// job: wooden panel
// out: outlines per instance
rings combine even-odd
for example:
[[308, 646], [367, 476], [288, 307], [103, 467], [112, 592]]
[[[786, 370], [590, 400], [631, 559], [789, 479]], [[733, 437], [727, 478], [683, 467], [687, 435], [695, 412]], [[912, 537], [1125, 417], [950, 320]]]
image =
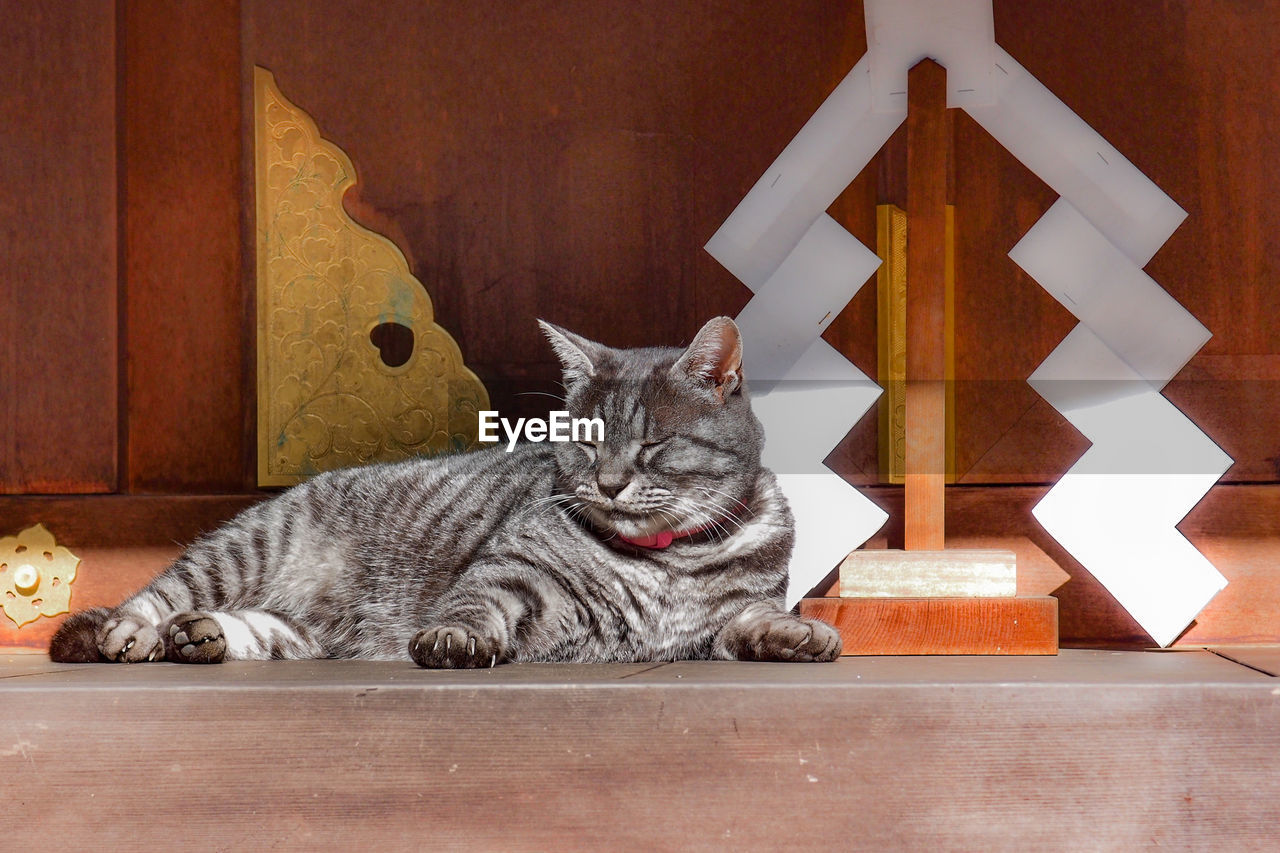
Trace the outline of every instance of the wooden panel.
[[[113, 606], [151, 579], [199, 535], [212, 530], [249, 505], [263, 498], [259, 494], [203, 497], [154, 496], [142, 497], [99, 496], [79, 498], [50, 498], [16, 497], [0, 498], [0, 535], [11, 535], [32, 524], [43, 523], [56, 539], [82, 559], [72, 589], [72, 611], [98, 606]], [[44, 649], [62, 619], [41, 618], [18, 629], [0, 612], [0, 648]]]
[[[798, 0], [746, 6], [703, 0], [672, 5], [662, 0], [572, 0], [554, 3], [487, 1], [438, 5], [396, 0], [371, 5], [325, 0], [300, 5], [248, 0], [245, 4], [245, 72], [255, 62], [272, 71], [282, 91], [307, 110], [354, 162], [359, 177], [346, 205], [361, 222], [381, 230], [384, 222], [435, 302], [438, 323], [449, 330], [503, 414], [544, 414], [555, 401], [529, 392], [557, 392], [558, 367], [533, 321], [540, 316], [616, 346], [686, 343], [709, 316], [738, 313], [751, 294], [701, 248], [866, 48], [861, 5]], [[860, 238], [874, 246], [874, 210], [840, 212], [851, 215]]]
[[121, 3], [125, 28], [124, 105], [125, 132], [123, 161], [128, 380], [126, 490], [141, 492], [239, 491], [251, 483], [248, 466], [251, 439], [245, 390], [245, 373], [253, 339], [245, 323], [245, 298], [241, 272], [241, 210], [253, 196], [242, 196], [241, 160], [240, 19], [238, 1], [206, 0], [184, 4], [180, 15], [164, 0]]
[[[1148, 5], [1097, 0], [995, 0], [996, 41], [1187, 211], [1189, 216], [1146, 268], [1152, 277], [1215, 335], [1169, 388], [1166, 395], [1237, 459], [1223, 479], [1229, 482], [1280, 480], [1272, 428], [1256, 411], [1276, 412], [1280, 400], [1274, 364], [1280, 353], [1280, 290], [1272, 286], [1280, 267], [1280, 208], [1272, 202], [1280, 185], [1280, 161], [1256, 155], [1280, 134], [1280, 66], [1274, 60], [1274, 35], [1280, 22], [1277, 4], [1209, 0], [1165, 2], [1155, 14]], [[1053, 199], [1055, 194], [1011, 158], [965, 115], [958, 115], [956, 152], [957, 270], [958, 455], [962, 482], [1029, 483], [1054, 481], [1088, 444], [1022, 382], [1075, 322], [1005, 255]]]
[[[748, 11], [709, 2], [685, 4], [655, 28], [655, 4], [608, 2], [427, 7], [401, 0], [361, 10], [334, 0], [297, 7], [246, 3], [246, 63], [261, 61], [310, 109], [361, 169], [352, 213], [403, 245], [451, 331], [491, 388], [498, 408], [526, 415], [550, 402], [530, 391], [554, 391], [555, 366], [530, 321], [538, 313], [618, 344], [677, 342], [713, 313], [735, 313], [748, 295], [700, 246], [865, 48], [860, 4], [780, 2]], [[1173, 3], [1153, 17], [1138, 4], [997, 1], [995, 9], [999, 41], [1193, 214], [1150, 266], [1154, 276], [1213, 330], [1216, 338], [1188, 370], [1219, 357], [1213, 391], [1189, 373], [1168, 394], [1239, 459], [1227, 480], [1276, 480], [1275, 452], [1263, 420], [1238, 413], [1280, 404], [1280, 395], [1258, 384], [1257, 359], [1280, 353], [1264, 319], [1277, 312], [1266, 283], [1277, 258], [1264, 187], [1278, 186], [1275, 164], [1249, 155], [1268, 138], [1280, 109], [1260, 94], [1270, 77], [1268, 25], [1279, 13], [1264, 4]], [[1043, 483], [1055, 480], [1088, 443], [1026, 385], [1025, 378], [1075, 323], [1071, 316], [1013, 264], [1006, 254], [1055, 197], [962, 112], [956, 121], [958, 462], [963, 483]], [[873, 243], [873, 200], [905, 202], [905, 127], [831, 211], [869, 246]], [[825, 336], [874, 376], [873, 296], [865, 287]], [[831, 456], [832, 466], [860, 482], [874, 482], [876, 425], [864, 419]], [[1227, 226], [1239, 209], [1250, 226], [1239, 240]], [[1221, 48], [1229, 33], [1240, 50]], [[516, 17], [520, 28], [492, 25]], [[1219, 17], [1226, 30], [1202, 23]]]
[[1025, 380], [1075, 325], [1077, 320], [1013, 263], [1007, 253], [1057, 197], [963, 112], [955, 111], [956, 200], [955, 205], [955, 375], [955, 461], [958, 480], [963, 483], [1042, 483], [1055, 481], [1088, 447], [1088, 441], [1038, 395]]
[[116, 99], [115, 14], [113, 4], [91, 0], [11, 6], [0, 19], [0, 39], [10, 80], [0, 93], [0, 113], [5, 116], [0, 152], [7, 171], [0, 194], [0, 362], [0, 492], [110, 492], [116, 485], [117, 406]]
[[839, 630], [844, 644], [842, 655], [1052, 655], [1058, 653], [1058, 600], [1046, 597], [889, 598], [807, 598], [800, 601], [800, 614], [830, 623]]
[[944, 494], [946, 466], [946, 353], [945, 348], [946, 216], [947, 174], [950, 144], [950, 129], [946, 106], [946, 70], [931, 60], [925, 60], [910, 70], [908, 84], [907, 149], [907, 289], [905, 423], [905, 497], [904, 544], [907, 550], [941, 550], [944, 546]]
[[[47, 826], [56, 826], [63, 847], [105, 849], [172, 845], [175, 821], [203, 846], [347, 849], [353, 837], [371, 849], [435, 848], [542, 850], [589, 845], [598, 849], [830, 850], [836, 838], [870, 849], [1090, 849], [1102, 840], [1115, 848], [1265, 849], [1274, 839], [1273, 804], [1280, 795], [1273, 759], [1280, 746], [1280, 705], [1272, 694], [1275, 680], [1208, 654], [1065, 654], [1057, 658], [846, 659], [825, 665], [678, 664], [630, 669], [541, 665], [468, 673], [432, 673], [401, 664], [229, 664], [219, 667], [85, 666], [47, 675], [1, 668], [0, 771], [22, 797], [23, 820], [10, 823], [8, 844], [39, 849]], [[145, 796], [123, 796], [119, 779], [83, 768], [125, 766], [151, 783]], [[1136, 797], [1134, 767], [1141, 767], [1141, 795]]]
[[1274, 482], [1280, 479], [1280, 447], [1273, 417], [1280, 412], [1280, 353], [1257, 355], [1205, 355], [1196, 357], [1165, 389], [1164, 395], [1182, 411], [1193, 414], [1196, 422], [1235, 462], [1223, 478], [1225, 482]]

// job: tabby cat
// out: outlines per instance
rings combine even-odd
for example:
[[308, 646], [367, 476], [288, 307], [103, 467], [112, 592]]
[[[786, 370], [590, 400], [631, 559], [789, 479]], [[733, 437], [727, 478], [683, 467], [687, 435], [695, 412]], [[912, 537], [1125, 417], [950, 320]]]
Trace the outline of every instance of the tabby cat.
[[829, 626], [783, 610], [793, 519], [772, 473], [760, 466], [763, 430], [751, 410], [742, 379], [740, 333], [732, 320], [719, 316], [705, 325], [688, 348], [611, 349], [543, 322], [542, 327], [563, 366], [567, 410], [573, 418], [602, 418], [603, 441], [530, 443], [325, 473], [248, 510], [196, 543], [155, 580], [116, 608], [82, 611], [68, 618], [50, 642], [53, 660], [212, 663], [224, 660], [333, 658], [402, 659], [406, 653], [422, 667], [467, 668], [512, 661], [661, 661], [683, 659], [830, 661], [840, 653], [840, 636]]

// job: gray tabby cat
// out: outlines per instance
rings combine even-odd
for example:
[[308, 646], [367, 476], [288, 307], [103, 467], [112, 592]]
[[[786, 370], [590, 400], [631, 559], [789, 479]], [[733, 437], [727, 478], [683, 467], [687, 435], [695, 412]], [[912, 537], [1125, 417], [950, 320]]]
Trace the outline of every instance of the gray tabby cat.
[[329, 472], [248, 510], [193, 545], [154, 581], [113, 610], [99, 608], [72, 615], [50, 641], [55, 661], [155, 661], [211, 663], [223, 660], [337, 658], [402, 659], [407, 652], [422, 667], [479, 667], [506, 661], [653, 661], [706, 658], [829, 662], [840, 653], [840, 636], [827, 624], [797, 617], [783, 610], [793, 519], [772, 473], [759, 465], [763, 436], [742, 384], [740, 332], [730, 318], [708, 321], [688, 348], [611, 349], [545, 323], [541, 324], [562, 363], [570, 416], [603, 418], [604, 441], [540, 443]]

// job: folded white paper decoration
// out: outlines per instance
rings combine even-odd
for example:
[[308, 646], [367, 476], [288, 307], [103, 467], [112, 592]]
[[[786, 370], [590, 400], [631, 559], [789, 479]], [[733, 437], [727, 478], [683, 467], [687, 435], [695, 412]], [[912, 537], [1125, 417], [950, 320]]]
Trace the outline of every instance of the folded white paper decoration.
[[766, 462], [778, 475], [798, 520], [788, 599], [791, 604], [882, 525], [886, 515], [822, 465], [823, 458], [874, 402], [881, 389], [818, 337], [878, 266], [879, 260], [825, 213], [905, 118], [907, 70], [929, 57], [948, 68], [948, 106], [963, 108], [998, 141], [1062, 197], [1011, 251], [1011, 257], [1081, 321], [1032, 376], [1031, 385], [1094, 443], [1033, 511], [1040, 523], [1111, 592], [1160, 645], [1169, 645], [1227, 581], [1174, 527], [1232, 462], [1159, 392], [1208, 339], [1210, 333], [1141, 269], [1186, 217], [1179, 206], [995, 43], [991, 0], [865, 0], [868, 54], [854, 67], [721, 226], [705, 248], [756, 294], [738, 317], [746, 341], [745, 368], [767, 436]]

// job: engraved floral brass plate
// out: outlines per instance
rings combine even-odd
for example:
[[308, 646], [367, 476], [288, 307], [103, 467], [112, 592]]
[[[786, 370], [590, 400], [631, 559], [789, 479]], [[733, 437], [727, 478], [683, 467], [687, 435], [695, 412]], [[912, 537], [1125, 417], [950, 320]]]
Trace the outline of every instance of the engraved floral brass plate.
[[320, 471], [438, 451], [471, 448], [477, 441], [478, 411], [489, 407], [487, 391], [465, 364], [456, 343], [434, 320], [432, 303], [423, 285], [411, 274], [402, 252], [391, 241], [357, 224], [344, 210], [341, 196], [356, 181], [353, 165], [342, 150], [322, 138], [313, 119], [282, 96], [268, 70], [255, 68], [255, 128], [258, 350], [258, 484], [288, 486]]
[[75, 578], [80, 559], [65, 547], [57, 545], [54, 537], [41, 523], [22, 530], [18, 535], [0, 538], [0, 604], [6, 616], [19, 627], [41, 617], [68, 612], [70, 608], [71, 584]]

